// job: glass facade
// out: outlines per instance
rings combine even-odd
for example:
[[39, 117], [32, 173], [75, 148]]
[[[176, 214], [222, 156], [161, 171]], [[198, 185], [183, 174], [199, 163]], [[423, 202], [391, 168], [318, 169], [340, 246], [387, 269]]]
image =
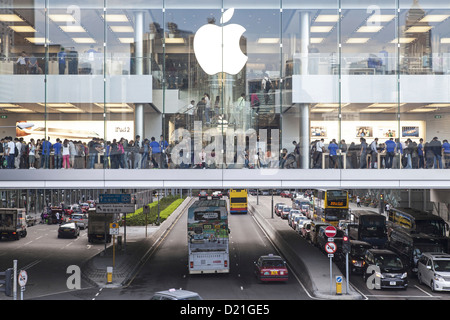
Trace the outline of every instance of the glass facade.
[[[178, 169], [293, 168], [307, 169], [314, 168], [446, 168], [450, 159], [450, 146], [446, 141], [450, 136], [450, 5], [444, 0], [382, 0], [375, 3], [366, 0], [274, 1], [201, 0], [193, 2], [176, 0], [134, 1], [104, 0], [8, 0], [0, 3], [0, 82], [0, 124], [3, 141], [3, 168], [149, 169], [156, 168]], [[23, 156], [13, 157], [13, 150], [18, 146]]]

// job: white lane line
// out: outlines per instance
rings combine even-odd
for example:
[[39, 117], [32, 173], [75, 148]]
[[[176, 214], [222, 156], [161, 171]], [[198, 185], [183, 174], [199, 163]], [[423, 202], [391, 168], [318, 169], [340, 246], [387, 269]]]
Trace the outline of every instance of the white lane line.
[[434, 296], [423, 289], [416, 285], [413, 286], [418, 289], [424, 293], [431, 297], [436, 297]]

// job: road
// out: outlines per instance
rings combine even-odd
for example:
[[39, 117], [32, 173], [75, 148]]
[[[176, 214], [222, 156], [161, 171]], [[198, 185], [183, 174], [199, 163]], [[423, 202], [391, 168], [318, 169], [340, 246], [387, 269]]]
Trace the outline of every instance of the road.
[[[28, 281], [24, 295], [24, 299], [93, 300], [148, 300], [154, 292], [171, 288], [181, 288], [198, 292], [205, 300], [307, 300], [311, 298], [297, 278], [291, 271], [288, 283], [259, 283], [253, 273], [253, 263], [260, 255], [278, 252], [251, 215], [231, 215], [229, 223], [231, 231], [230, 238], [230, 274], [189, 275], [187, 267], [186, 219], [187, 215], [183, 214], [153, 253], [146, 260], [128, 286], [117, 289], [100, 289], [82, 280], [80, 290], [68, 290], [66, 282], [69, 276], [66, 269], [72, 265], [80, 265], [103, 250], [104, 244], [89, 244], [84, 229], [78, 239], [57, 239], [57, 225], [38, 225], [28, 228], [28, 236], [17, 241], [0, 241], [0, 271], [11, 267], [13, 259], [18, 260], [19, 269], [25, 269], [28, 274]], [[450, 293], [432, 293], [429, 287], [418, 284], [415, 278], [411, 278], [408, 290], [368, 290], [360, 275], [350, 275], [351, 285], [368, 300], [450, 300]], [[283, 220], [275, 215], [272, 222], [273, 227], [282, 230], [288, 241], [305, 241]], [[260, 196], [259, 200], [267, 210], [271, 210], [271, 196]], [[273, 203], [289, 201], [276, 196]], [[0, 300], [11, 300], [11, 298], [0, 295]], [[250, 197], [250, 201], [256, 202], [255, 197]]]

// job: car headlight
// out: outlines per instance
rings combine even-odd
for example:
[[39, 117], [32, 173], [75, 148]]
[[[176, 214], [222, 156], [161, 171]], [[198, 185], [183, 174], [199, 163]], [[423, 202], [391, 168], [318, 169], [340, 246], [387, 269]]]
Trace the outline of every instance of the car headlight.
[[401, 277], [401, 279], [403, 279], [407, 278], [407, 272], [404, 272]]
[[376, 277], [382, 278], [383, 280], [384, 276], [383, 274], [379, 272], [375, 272]]
[[437, 281], [444, 281], [443, 277], [437, 274], [434, 274], [434, 275], [433, 279]]

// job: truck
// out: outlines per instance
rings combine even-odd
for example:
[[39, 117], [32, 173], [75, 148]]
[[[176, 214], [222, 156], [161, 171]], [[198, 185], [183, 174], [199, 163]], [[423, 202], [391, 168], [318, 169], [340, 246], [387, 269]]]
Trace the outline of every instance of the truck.
[[89, 224], [88, 229], [88, 242], [91, 243], [97, 240], [105, 241], [105, 235], [107, 243], [111, 242], [111, 236], [109, 233], [110, 224], [118, 221], [118, 215], [109, 213], [106, 214], [102, 213], [97, 213], [95, 208], [89, 208], [88, 213]]
[[10, 239], [18, 240], [23, 237], [26, 237], [27, 233], [26, 212], [25, 208], [0, 208], [0, 239], [4, 237]]

